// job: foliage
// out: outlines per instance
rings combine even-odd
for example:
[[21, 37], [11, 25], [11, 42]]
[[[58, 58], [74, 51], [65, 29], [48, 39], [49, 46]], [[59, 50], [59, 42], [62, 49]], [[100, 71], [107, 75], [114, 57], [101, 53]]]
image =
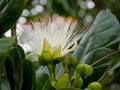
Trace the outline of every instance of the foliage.
[[[0, 72], [0, 75], [2, 78], [2, 83], [0, 83], [2, 90], [83, 90], [87, 90], [90, 88], [96, 88], [93, 90], [101, 90], [101, 84], [105, 88], [105, 85], [110, 83], [114, 75], [116, 68], [120, 67], [120, 55], [118, 54], [119, 50], [120, 36], [120, 26], [119, 22], [113, 14], [107, 9], [108, 10], [103, 10], [99, 12], [94, 21], [87, 32], [86, 32], [82, 38], [79, 43], [79, 45], [75, 52], [73, 52], [71, 60], [71, 56], [66, 58], [65, 59], [63, 63], [57, 64], [56, 63], [56, 68], [53, 69], [58, 70], [59, 70], [59, 72], [55, 71], [55, 79], [57, 80], [51, 82], [51, 75], [46, 67], [39, 66], [38, 70], [34, 66], [36, 65], [31, 61], [26, 59], [25, 53], [22, 47], [16, 44], [16, 37], [5, 38], [1, 38], [0, 41], [0, 68], [3, 64], [4, 68], [3, 70], [6, 72]], [[23, 9], [24, 4], [24, 0], [1, 0], [0, 3], [0, 36], [3, 36], [3, 33], [13, 26], [19, 17]], [[15, 17], [10, 17], [13, 13]], [[6, 75], [5, 76], [1, 76], [1, 73]], [[79, 62], [78, 66], [77, 62]], [[67, 3], [66, 6], [64, 7], [67, 7]], [[73, 12], [70, 13], [73, 14]], [[98, 85], [99, 87], [96, 86]]]
[[22, 12], [24, 5], [24, 0], [1, 0], [0, 3], [0, 36], [2, 36], [2, 34], [3, 34], [15, 24], [17, 20], [20, 16]]

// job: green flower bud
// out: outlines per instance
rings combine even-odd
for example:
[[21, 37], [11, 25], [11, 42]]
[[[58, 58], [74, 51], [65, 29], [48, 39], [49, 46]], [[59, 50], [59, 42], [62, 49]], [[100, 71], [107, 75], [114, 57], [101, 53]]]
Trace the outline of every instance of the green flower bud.
[[83, 79], [80, 77], [78, 81], [76, 86], [77, 88], [81, 88], [83, 84]]
[[87, 90], [102, 90], [102, 85], [98, 82], [93, 82], [89, 84], [87, 88]]
[[71, 56], [69, 59], [71, 63], [72, 66], [76, 66], [78, 63], [78, 61], [76, 57], [75, 56]]
[[69, 80], [70, 82], [69, 78], [69, 74], [68, 73], [64, 73], [61, 77], [56, 83], [55, 85], [56, 89], [64, 88], [68, 86], [69, 84]]
[[91, 65], [85, 64], [85, 74], [84, 72], [85, 77], [87, 77], [91, 75], [92, 75], [93, 71], [93, 67]]
[[69, 59], [65, 59], [63, 63], [63, 65], [69, 67], [71, 63]]
[[85, 71], [85, 67], [84, 64], [79, 64], [78, 66], [77, 64], [76, 71], [76, 75], [79, 74], [82, 76], [83, 76]]
[[[76, 78], [72, 79], [71, 83], [72, 87], [81, 88], [83, 84], [83, 79], [80, 77], [79, 79], [76, 80]], [[75, 80], [76, 80], [76, 81]]]
[[40, 57], [39, 56], [39, 60], [40, 64], [44, 65], [48, 65], [46, 64], [49, 63], [53, 61], [53, 59], [50, 53], [46, 51], [43, 51]]
[[89, 76], [93, 73], [93, 69], [91, 65], [85, 64], [80, 64], [78, 65], [77, 65], [76, 69], [76, 73], [79, 73], [81, 77], [85, 77], [85, 78]]
[[69, 71], [69, 74], [71, 78], [75, 70], [76, 66], [78, 63], [78, 61], [76, 57], [75, 56], [71, 56], [65, 60], [63, 64], [64, 64], [64, 67], [65, 73]]
[[65, 59], [63, 63], [64, 68], [64, 72], [67, 73], [69, 69], [70, 64], [71, 64], [70, 60], [66, 59]]

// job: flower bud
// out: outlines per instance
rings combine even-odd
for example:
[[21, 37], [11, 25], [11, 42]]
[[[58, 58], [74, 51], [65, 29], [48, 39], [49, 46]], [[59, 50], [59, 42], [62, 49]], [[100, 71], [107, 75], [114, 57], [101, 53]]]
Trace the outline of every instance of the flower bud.
[[89, 76], [93, 73], [93, 69], [91, 65], [85, 64], [79, 64], [78, 66], [77, 64], [76, 71], [76, 72], [80, 74], [81, 77], [88, 77]]
[[46, 64], [49, 63], [53, 61], [53, 59], [50, 53], [46, 51], [43, 51], [40, 57], [39, 56], [39, 60], [40, 64], [44, 65], [48, 65]]
[[64, 73], [61, 77], [57, 82], [55, 85], [56, 87], [56, 89], [64, 88], [68, 86], [69, 84], [69, 80], [70, 82], [69, 78], [69, 74], [68, 73]]
[[[82, 87], [83, 83], [83, 79], [80, 77], [75, 83], [76, 78], [72, 79], [71, 83], [73, 87], [80, 88]], [[74, 84], [74, 85], [73, 86], [73, 84]]]
[[85, 64], [85, 74], [84, 72], [85, 77], [87, 77], [91, 75], [92, 75], [93, 71], [93, 67], [91, 65]]
[[69, 59], [65, 59], [63, 63], [63, 65], [69, 67], [71, 63]]
[[69, 67], [71, 63], [69, 59], [65, 59], [63, 63], [64, 68], [64, 72], [67, 73], [69, 69]]
[[87, 88], [87, 90], [102, 90], [102, 85], [98, 82], [93, 82], [89, 84]]
[[75, 56], [71, 56], [69, 59], [71, 63], [71, 65], [76, 66], [78, 63], [78, 61], [76, 57]]
[[80, 77], [78, 81], [76, 86], [77, 88], [81, 88], [83, 84], [83, 79]]
[[69, 69], [70, 76], [71, 78], [75, 70], [76, 66], [78, 63], [78, 61], [76, 57], [74, 56], [70, 56], [70, 57], [66, 59], [63, 63], [65, 72], [68, 72]]

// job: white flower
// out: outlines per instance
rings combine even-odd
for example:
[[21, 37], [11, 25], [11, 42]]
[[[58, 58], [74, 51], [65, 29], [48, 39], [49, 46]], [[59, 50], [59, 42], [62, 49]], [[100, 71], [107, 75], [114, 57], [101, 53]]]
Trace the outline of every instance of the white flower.
[[83, 33], [83, 30], [81, 30], [80, 25], [77, 20], [74, 20], [70, 17], [66, 18], [58, 16], [52, 16], [54, 17], [46, 16], [40, 20], [34, 21], [25, 25], [22, 25], [17, 28], [19, 32], [18, 35], [18, 43], [23, 47], [26, 52], [31, 52], [32, 54], [41, 55], [42, 51], [46, 51], [50, 52], [52, 56], [54, 59], [65, 56], [68, 53], [74, 50], [77, 46], [77, 42], [81, 37]]

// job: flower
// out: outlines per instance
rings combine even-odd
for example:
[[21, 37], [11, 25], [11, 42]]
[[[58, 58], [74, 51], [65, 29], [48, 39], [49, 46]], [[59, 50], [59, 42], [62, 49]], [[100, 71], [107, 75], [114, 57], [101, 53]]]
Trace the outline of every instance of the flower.
[[41, 20], [34, 21], [24, 25], [21, 25], [17, 28], [19, 32], [18, 33], [18, 43], [23, 47], [26, 52], [30, 52], [32, 54], [40, 56], [43, 51], [47, 51], [48, 52], [52, 55], [53, 59], [58, 59], [56, 58], [64, 57], [67, 53], [71, 52], [76, 49], [77, 45], [77, 41], [81, 38], [83, 33], [83, 29], [81, 29], [81, 26], [79, 22], [78, 24], [78, 21], [73, 19], [70, 17], [66, 18], [59, 16], [55, 16], [49, 17], [51, 16], [46, 16], [42, 18], [41, 19]]

